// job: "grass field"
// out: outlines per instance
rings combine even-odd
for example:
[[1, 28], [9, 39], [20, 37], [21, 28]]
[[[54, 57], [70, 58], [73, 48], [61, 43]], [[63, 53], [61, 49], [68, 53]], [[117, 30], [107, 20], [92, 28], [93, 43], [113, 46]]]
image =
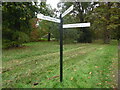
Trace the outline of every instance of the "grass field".
[[59, 81], [59, 43], [55, 42], [33, 42], [25, 44], [25, 47], [15, 49], [17, 48], [7, 50], [3, 50], [2, 62], [3, 70], [2, 75], [3, 83], [3, 87], [6, 88], [57, 88], [111, 88], [116, 87], [117, 65], [118, 65], [117, 61], [117, 46], [116, 44], [112, 44], [108, 45], [94, 43], [92, 44], [68, 44], [64, 45], [64, 65], [63, 69], [64, 73], [63, 81], [61, 84]]

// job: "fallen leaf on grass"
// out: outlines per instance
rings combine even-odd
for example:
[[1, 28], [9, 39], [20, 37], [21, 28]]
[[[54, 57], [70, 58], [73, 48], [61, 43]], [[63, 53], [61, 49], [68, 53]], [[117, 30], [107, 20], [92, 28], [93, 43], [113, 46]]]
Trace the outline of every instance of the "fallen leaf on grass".
[[18, 63], [20, 61], [15, 61]]
[[109, 70], [112, 70], [110, 67]]
[[73, 80], [73, 78], [72, 76], [70, 80]]
[[90, 79], [90, 77], [87, 78]]
[[76, 71], [76, 69], [73, 70]]
[[97, 83], [96, 85], [101, 85], [101, 83]]
[[95, 68], [100, 68], [97, 66], [95, 66]]
[[112, 76], [115, 77], [115, 75]]
[[48, 80], [52, 80], [51, 79], [59, 77], [61, 75], [56, 75], [58, 76], [54, 76], [50, 78], [48, 78]]
[[115, 86], [113, 85], [110, 86], [113, 88], [115, 88]]
[[105, 81], [105, 83], [108, 83], [108, 81]]
[[92, 74], [92, 72], [89, 72], [89, 74]]

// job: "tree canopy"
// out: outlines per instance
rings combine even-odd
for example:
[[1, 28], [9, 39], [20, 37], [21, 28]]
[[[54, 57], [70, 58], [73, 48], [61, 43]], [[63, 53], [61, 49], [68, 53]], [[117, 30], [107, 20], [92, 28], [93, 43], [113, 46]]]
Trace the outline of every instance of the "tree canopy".
[[[42, 20], [40, 20], [37, 18], [37, 14], [41, 13], [47, 16], [58, 18], [57, 9], [52, 9], [51, 6], [46, 4], [46, 2], [41, 2], [40, 4], [36, 3], [28, 2], [3, 2], [2, 5], [2, 30], [3, 44], [3, 48], [18, 46], [22, 45], [22, 43], [32, 41], [37, 41], [41, 38], [47, 35], [49, 40], [51, 35], [57, 40], [59, 40], [59, 25], [56, 23], [51, 22]], [[63, 38], [65, 42], [68, 41], [75, 42], [90, 43], [94, 40], [99, 39], [103, 39], [103, 42], [106, 43], [110, 43], [111, 39], [115, 39], [120, 40], [120, 3], [118, 2], [92, 2], [94, 3], [88, 2], [63, 2], [58, 4], [58, 8], [60, 8], [60, 12], [62, 13], [72, 5], [74, 5], [74, 10], [69, 14], [64, 17], [64, 24], [77, 23], [91, 22], [91, 27], [89, 28], [80, 28], [68, 29], [64, 29], [64, 34]], [[37, 23], [39, 23], [39, 26], [36, 26]]]

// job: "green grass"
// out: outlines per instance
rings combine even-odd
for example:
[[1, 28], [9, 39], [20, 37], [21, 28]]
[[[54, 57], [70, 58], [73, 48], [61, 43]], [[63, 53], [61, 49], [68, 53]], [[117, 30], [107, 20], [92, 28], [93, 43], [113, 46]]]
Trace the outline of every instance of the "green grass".
[[[92, 44], [68, 44], [64, 45], [64, 55], [63, 70], [64, 74], [63, 81], [61, 84], [59, 81], [59, 43], [55, 42], [33, 42], [25, 44], [26, 47], [20, 48], [15, 49], [17, 48], [7, 50], [3, 50], [2, 62], [3, 66], [3, 74], [2, 72], [3, 86], [5, 88], [33, 88], [112, 88], [116, 86], [116, 80], [115, 82], [116, 77], [117, 65], [117, 45], [113, 44], [107, 45], [94, 43]], [[37, 86], [33, 84], [38, 83]]]

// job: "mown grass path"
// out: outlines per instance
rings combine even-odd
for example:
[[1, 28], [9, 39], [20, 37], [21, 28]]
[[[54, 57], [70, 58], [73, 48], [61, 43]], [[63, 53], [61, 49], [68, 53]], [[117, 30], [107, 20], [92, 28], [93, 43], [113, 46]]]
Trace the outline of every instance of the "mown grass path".
[[59, 83], [59, 44], [55, 42], [35, 42], [33, 43], [24, 44], [27, 46], [24, 48], [4, 50], [3, 49], [3, 54], [2, 58], [3, 64], [3, 72], [2, 76], [3, 80], [3, 87], [26, 88], [111, 88], [116, 87], [116, 83], [115, 79], [116, 75], [118, 61], [117, 63], [117, 46], [115, 45], [92, 44], [72, 44], [64, 45], [64, 61], [63, 63], [64, 67], [64, 72], [63, 83]]

